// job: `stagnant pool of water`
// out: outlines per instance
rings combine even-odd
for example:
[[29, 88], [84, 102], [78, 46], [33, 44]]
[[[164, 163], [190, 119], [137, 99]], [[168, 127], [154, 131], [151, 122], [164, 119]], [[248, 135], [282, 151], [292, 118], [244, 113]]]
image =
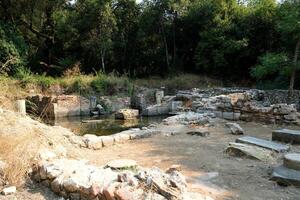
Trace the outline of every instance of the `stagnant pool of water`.
[[82, 117], [60, 118], [53, 121], [47, 122], [51, 125], [60, 126], [67, 128], [80, 135], [90, 134], [99, 135], [97, 136], [105, 135], [109, 135], [117, 133], [132, 128], [140, 128], [148, 125], [152, 123], [160, 123], [167, 116], [147, 117], [141, 117], [137, 119], [129, 120], [116, 120], [113, 115], [106, 115], [108, 116], [90, 117]]

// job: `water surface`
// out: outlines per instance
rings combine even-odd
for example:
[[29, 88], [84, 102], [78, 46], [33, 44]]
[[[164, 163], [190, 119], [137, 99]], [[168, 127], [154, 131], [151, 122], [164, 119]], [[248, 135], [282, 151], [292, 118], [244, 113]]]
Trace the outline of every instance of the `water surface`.
[[147, 117], [139, 117], [138, 119], [128, 120], [118, 120], [114, 119], [114, 115], [106, 115], [108, 116], [92, 117], [73, 117], [59, 118], [54, 121], [48, 122], [52, 125], [68, 128], [74, 132], [79, 135], [92, 134], [100, 136], [103, 135], [109, 135], [117, 133], [132, 128], [140, 128], [148, 125], [152, 123], [160, 123], [167, 116]]

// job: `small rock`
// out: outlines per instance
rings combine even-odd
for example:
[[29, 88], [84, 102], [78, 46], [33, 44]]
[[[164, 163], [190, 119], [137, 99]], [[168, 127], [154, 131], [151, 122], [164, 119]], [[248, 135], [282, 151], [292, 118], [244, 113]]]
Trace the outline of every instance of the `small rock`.
[[16, 187], [14, 186], [9, 186], [11, 187], [4, 188], [1, 193], [1, 194], [6, 195], [8, 195], [16, 193]]
[[120, 183], [115, 182], [109, 185], [109, 186], [104, 188], [103, 191], [104, 197], [105, 195], [106, 200], [115, 200], [115, 194], [114, 194], [117, 188], [120, 184]]
[[230, 127], [231, 133], [231, 134], [236, 135], [240, 135], [244, 134], [244, 131], [239, 124], [235, 123], [227, 123], [225, 124], [229, 129]]
[[123, 109], [119, 110], [115, 115], [115, 118], [118, 119], [124, 120], [129, 119], [133, 119], [137, 118], [139, 114], [139, 110], [135, 109]]
[[118, 189], [118, 190], [114, 192], [114, 195], [117, 200], [131, 200], [133, 199], [132, 195], [133, 196], [130, 191], [129, 191], [125, 188], [122, 188]]
[[41, 150], [40, 150], [38, 154], [40, 156], [38, 156], [40, 160], [44, 161], [48, 161], [53, 159], [57, 157], [57, 155], [49, 150], [47, 149], [43, 149]]

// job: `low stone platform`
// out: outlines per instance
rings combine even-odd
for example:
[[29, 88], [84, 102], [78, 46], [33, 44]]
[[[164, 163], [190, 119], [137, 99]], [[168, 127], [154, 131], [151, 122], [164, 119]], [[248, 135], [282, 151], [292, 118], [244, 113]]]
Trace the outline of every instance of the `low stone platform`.
[[276, 130], [272, 132], [272, 140], [285, 142], [290, 143], [296, 144], [300, 144], [300, 131], [298, 130], [282, 129], [278, 130]]
[[300, 154], [296, 153], [292, 153], [290, 154], [286, 154], [284, 157], [283, 165], [282, 165], [278, 167], [274, 168], [271, 179], [276, 181], [279, 183], [277, 184], [288, 185], [293, 185], [299, 187], [300, 187]]
[[261, 147], [275, 151], [280, 153], [289, 151], [290, 147], [286, 145], [277, 143], [275, 142], [270, 141], [257, 138], [249, 136], [246, 136], [244, 137], [239, 138], [235, 141], [238, 143], [243, 143], [255, 145]]
[[126, 142], [126, 141], [149, 137], [156, 134], [161, 133], [161, 131], [154, 129], [150, 129], [146, 128], [142, 129], [137, 128], [133, 128], [128, 130], [117, 133], [112, 135], [104, 136], [99, 136], [88, 134], [87, 134], [83, 136], [74, 135], [74, 134], [70, 135], [66, 135], [66, 136], [72, 144], [74, 144], [80, 147], [98, 150], [104, 147], [111, 146], [115, 144], [122, 143]]
[[[38, 164], [38, 166], [33, 172], [34, 179], [44, 185], [51, 188], [53, 192], [54, 192], [65, 199], [76, 200], [134, 200], [146, 199], [165, 200], [209, 200], [213, 200], [211, 197], [197, 193], [189, 192], [187, 186], [185, 177], [176, 169], [171, 169], [164, 171], [156, 167], [148, 168], [143, 168], [139, 166], [133, 161], [115, 160], [110, 162], [104, 166], [94, 166], [89, 164], [85, 161], [64, 159], [58, 159]], [[131, 169], [127, 167], [128, 163], [130, 167], [133, 163], [135, 168]], [[109, 166], [113, 164], [113, 168]]]

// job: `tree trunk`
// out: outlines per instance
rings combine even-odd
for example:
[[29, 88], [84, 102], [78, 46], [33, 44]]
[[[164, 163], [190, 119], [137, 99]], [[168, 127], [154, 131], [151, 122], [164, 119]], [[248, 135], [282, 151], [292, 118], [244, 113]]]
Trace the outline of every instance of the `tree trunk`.
[[293, 67], [290, 79], [289, 92], [289, 99], [290, 101], [293, 95], [294, 84], [297, 68], [298, 60], [300, 45], [300, 38], [299, 38], [296, 45], [294, 55], [293, 63]]
[[176, 55], [176, 26], [177, 16], [177, 12], [176, 10], [174, 14], [173, 25], [173, 63], [175, 67], [176, 62], [176, 58], [177, 60]]
[[105, 61], [104, 63], [105, 50], [101, 50], [101, 62], [103, 73], [105, 73]]
[[165, 34], [165, 30], [164, 29], [162, 19], [160, 22], [161, 30], [163, 41], [165, 48], [166, 63], [167, 65], [167, 73], [169, 70], [169, 65], [170, 67], [169, 60], [169, 55], [167, 41]]

